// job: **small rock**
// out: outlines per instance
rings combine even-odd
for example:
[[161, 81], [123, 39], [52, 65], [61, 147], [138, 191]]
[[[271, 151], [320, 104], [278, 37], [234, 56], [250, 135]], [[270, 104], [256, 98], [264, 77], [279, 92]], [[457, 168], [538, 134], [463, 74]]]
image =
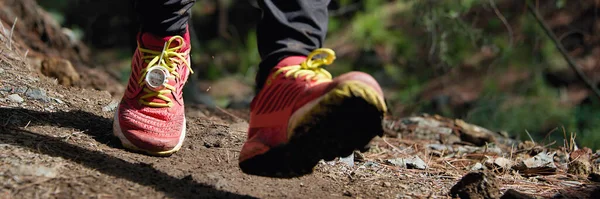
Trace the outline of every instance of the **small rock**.
[[339, 160], [341, 162], [348, 166], [353, 167], [354, 165], [354, 154], [352, 154], [347, 157], [340, 157]]
[[491, 173], [477, 172], [471, 172], [466, 175], [458, 182], [451, 188], [450, 193], [451, 197], [456, 198], [500, 198], [501, 194], [498, 183], [495, 176]]
[[357, 162], [364, 162], [365, 160], [364, 154], [363, 154], [359, 151], [355, 151], [354, 154], [354, 160]]
[[521, 174], [525, 176], [547, 175], [551, 175], [556, 173], [557, 168], [554, 162], [554, 158], [555, 153], [551, 153], [542, 152], [531, 158], [521, 161], [512, 168], [521, 172]]
[[523, 193], [521, 193], [513, 189], [509, 189], [499, 198], [502, 199], [534, 199], [536, 198]]
[[353, 195], [353, 193], [351, 191], [347, 190], [346, 189], [343, 193], [344, 196], [352, 197]]
[[426, 146], [426, 147], [432, 150], [441, 151], [446, 151], [450, 152], [452, 151], [452, 147], [447, 145], [441, 144], [429, 144], [427, 145]]
[[4, 92], [8, 92], [12, 90], [12, 87], [6, 86], [2, 87], [0, 87], [0, 91]]
[[487, 143], [491, 143], [495, 142], [495, 138], [494, 133], [484, 128], [472, 124], [468, 124], [462, 120], [458, 119], [454, 121], [456, 122], [455, 123], [460, 129], [460, 137], [462, 141], [468, 142], [474, 144], [478, 146], [483, 146], [487, 144]]
[[391, 187], [391, 183], [389, 182], [383, 182], [382, 185], [384, 187]]
[[25, 94], [28, 98], [35, 100], [37, 100], [42, 101], [47, 103], [50, 101], [48, 97], [46, 95], [46, 91], [45, 91], [40, 88], [31, 88], [27, 90]]
[[493, 163], [494, 167], [502, 169], [502, 171], [505, 171], [511, 168], [509, 167], [512, 167], [513, 163], [511, 160], [501, 157], [494, 159]]
[[418, 156], [414, 156], [414, 157], [406, 159], [405, 158], [406, 167], [409, 169], [415, 169], [424, 170], [427, 168], [427, 164], [420, 158]]
[[16, 175], [29, 176], [45, 177], [50, 178], [55, 178], [58, 174], [56, 173], [58, 173], [56, 168], [51, 168], [39, 165], [22, 165], [18, 167], [13, 169], [12, 168], [12, 173]]
[[406, 163], [404, 159], [402, 158], [397, 158], [393, 159], [390, 159], [386, 160], [386, 164], [387, 163], [394, 166], [398, 166], [404, 168], [406, 168]]
[[0, 74], [4, 73], [6, 71], [2, 68], [0, 68]]
[[482, 164], [478, 162], [472, 166], [470, 170], [473, 171], [479, 171], [484, 170], [484, 168], [483, 164]]
[[554, 157], [554, 161], [557, 166], [558, 167], [564, 170], [566, 170], [568, 169], [569, 157], [569, 153], [563, 152], [565, 151], [557, 150], [555, 155]]
[[363, 166], [366, 167], [377, 167], [380, 165], [377, 163], [372, 161], [368, 161], [364, 163]]
[[52, 98], [53, 100], [59, 104], [64, 104], [64, 101], [61, 100], [57, 98]]
[[385, 162], [391, 165], [396, 166], [403, 168], [414, 169], [418, 169], [423, 170], [427, 168], [427, 164], [421, 159], [417, 156], [414, 156], [410, 158], [399, 158], [385, 160], [387, 161]]
[[21, 103], [25, 100], [17, 94], [12, 94], [8, 96], [7, 99], [13, 102], [20, 103]]
[[28, 89], [29, 88], [25, 87], [21, 86], [23, 87], [9, 88], [12, 89], [8, 91], [11, 91], [15, 93], [22, 94], [24, 94]]
[[102, 106], [102, 111], [104, 112], [108, 112], [112, 111], [116, 109], [119, 103], [119, 101], [117, 100], [112, 100], [109, 104], [103, 107]]
[[481, 150], [481, 148], [480, 147], [466, 146], [461, 146], [457, 148], [457, 152], [460, 154], [466, 154], [475, 153]]

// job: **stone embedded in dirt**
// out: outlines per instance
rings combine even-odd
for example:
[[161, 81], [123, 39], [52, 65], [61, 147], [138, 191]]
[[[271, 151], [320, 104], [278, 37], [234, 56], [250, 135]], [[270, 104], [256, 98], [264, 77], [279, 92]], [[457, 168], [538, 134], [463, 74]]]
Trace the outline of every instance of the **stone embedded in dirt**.
[[0, 68], [0, 74], [4, 73], [6, 71], [4, 69]]
[[405, 160], [402, 158], [396, 158], [394, 159], [390, 159], [386, 160], [386, 164], [387, 163], [391, 165], [400, 167], [405, 168], [406, 166]]
[[467, 142], [474, 144], [478, 146], [483, 146], [487, 144], [487, 143], [491, 143], [495, 142], [495, 137], [493, 132], [477, 125], [469, 124], [459, 119], [455, 119], [455, 123], [460, 129], [459, 128], [460, 136], [461, 140]]
[[59, 104], [64, 104], [64, 100], [63, 102], [61, 99], [56, 98], [52, 98], [53, 100]]
[[513, 189], [509, 189], [499, 198], [502, 199], [535, 199], [535, 197], [519, 192]]
[[592, 171], [592, 163], [590, 162], [590, 158], [592, 153], [591, 149], [587, 148], [582, 148], [584, 149], [579, 149], [574, 151], [570, 153], [568, 167], [567, 173], [580, 176], [589, 176]]
[[502, 157], [499, 157], [495, 158], [491, 158], [486, 161], [486, 166], [490, 169], [495, 170], [501, 172], [510, 170], [511, 166], [512, 168], [513, 163], [512, 161], [506, 158]]
[[379, 164], [376, 162], [370, 161], [368, 161], [364, 163], [361, 167], [379, 167]]
[[478, 162], [472, 166], [470, 170], [473, 171], [480, 171], [484, 170], [484, 168], [483, 164], [482, 164]]
[[117, 107], [119, 103], [119, 101], [115, 100], [112, 101], [107, 105], [103, 107], [102, 106], [102, 111], [106, 112], [110, 112], [115, 110]]
[[343, 163], [348, 166], [353, 167], [354, 165], [354, 154], [352, 154], [346, 157], [340, 157], [339, 160], [342, 164]]
[[406, 167], [409, 169], [416, 169], [423, 170], [427, 168], [427, 164], [420, 158], [417, 156], [413, 156], [413, 157], [406, 159], [405, 158]]
[[359, 151], [354, 151], [354, 161], [357, 162], [363, 162], [365, 161], [365, 157], [364, 154]]
[[425, 146], [430, 150], [430, 154], [435, 156], [440, 157], [444, 155], [449, 155], [453, 154], [454, 150], [453, 150], [452, 146], [443, 144], [429, 144]]
[[554, 158], [555, 153], [550, 153], [544, 152], [540, 153], [533, 157], [525, 160], [522, 160], [513, 167], [513, 169], [518, 170], [522, 175], [526, 176], [547, 175], [551, 175], [556, 173], [557, 168], [554, 162]]
[[384, 187], [390, 187], [393, 185], [389, 182], [383, 182], [382, 185]]
[[398, 158], [386, 160], [386, 163], [403, 168], [412, 169], [416, 169], [423, 170], [427, 168], [427, 164], [420, 158], [417, 156], [412, 156], [414, 157], [406, 158]]
[[453, 150], [453, 148], [451, 146], [443, 144], [427, 144], [426, 146], [427, 148], [432, 150], [441, 151], [452, 152]]
[[20, 165], [20, 166], [12, 168], [10, 172], [14, 175], [31, 176], [53, 178], [57, 177], [58, 173], [57, 168], [53, 168], [47, 167], [40, 165]]
[[21, 103], [25, 100], [22, 97], [17, 94], [12, 94], [8, 96], [7, 95], [7, 99], [13, 102], [20, 103]]
[[450, 196], [454, 198], [465, 198], [476, 199], [491, 198], [498, 198], [502, 195], [499, 189], [499, 185], [496, 178], [492, 173], [484, 172], [471, 172], [466, 175], [450, 189]]
[[56, 78], [59, 84], [66, 86], [71, 86], [79, 82], [80, 78], [79, 73], [75, 69], [69, 60], [56, 57], [46, 57], [41, 63], [40, 69], [41, 73], [48, 77]]
[[35, 100], [37, 100], [48, 103], [50, 101], [46, 94], [46, 91], [45, 91], [40, 88], [31, 88], [27, 90], [25, 94], [28, 98]]

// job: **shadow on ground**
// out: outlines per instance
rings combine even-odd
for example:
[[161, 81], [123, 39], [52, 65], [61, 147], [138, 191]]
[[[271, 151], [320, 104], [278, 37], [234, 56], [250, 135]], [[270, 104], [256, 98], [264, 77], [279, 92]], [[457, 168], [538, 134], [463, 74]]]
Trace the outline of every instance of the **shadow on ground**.
[[[29, 148], [34, 151], [56, 157], [61, 157], [106, 174], [131, 181], [146, 186], [150, 186], [172, 198], [203, 198], [208, 197], [215, 198], [251, 198], [251, 197], [218, 190], [211, 186], [197, 182], [190, 178], [178, 179], [154, 168], [150, 165], [142, 163], [131, 163], [110, 155], [67, 143], [59, 138], [40, 134], [26, 130], [21, 127], [36, 125], [49, 125], [77, 129], [90, 135], [99, 142], [110, 143], [115, 146], [119, 146], [111, 135], [112, 120], [83, 111], [60, 112], [48, 113], [16, 108], [0, 108], [0, 116], [3, 120], [0, 127], [0, 138], [5, 137], [0, 142]], [[43, 142], [45, 147], [37, 146]]]

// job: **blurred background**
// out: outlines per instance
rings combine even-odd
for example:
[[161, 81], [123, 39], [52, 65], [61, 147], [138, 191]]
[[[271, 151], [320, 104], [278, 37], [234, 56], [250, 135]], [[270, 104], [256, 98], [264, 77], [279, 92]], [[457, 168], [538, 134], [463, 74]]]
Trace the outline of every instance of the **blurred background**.
[[[533, 139], [537, 142], [549, 143], [554, 140], [561, 140], [555, 145], [562, 145], [562, 138], [575, 134], [579, 145], [600, 149], [600, 107], [598, 99], [569, 66], [552, 41], [527, 9], [525, 0], [457, 0], [451, 1], [429, 0], [333, 0], [329, 7], [330, 13], [329, 32], [325, 47], [334, 49], [338, 57], [334, 65], [326, 67], [334, 74], [355, 70], [365, 71], [375, 76], [384, 88], [394, 117], [403, 117], [425, 113], [460, 119], [497, 131], [501, 131], [522, 139]], [[255, 25], [259, 19], [260, 11], [255, 0], [196, 0], [191, 21], [193, 41], [192, 63], [196, 74], [187, 88], [195, 95], [187, 97], [190, 101], [226, 108], [247, 109], [253, 94], [254, 75], [260, 60], [257, 50]], [[127, 82], [131, 55], [134, 49], [138, 21], [132, 7], [132, 1], [114, 0], [37, 0], [64, 27], [68, 29], [76, 39], [83, 41], [90, 49], [94, 65], [108, 71], [114, 79], [122, 83]], [[580, 68], [596, 87], [600, 81], [600, 41], [599, 0], [574, 1], [560, 0], [533, 0], [545, 22]]]

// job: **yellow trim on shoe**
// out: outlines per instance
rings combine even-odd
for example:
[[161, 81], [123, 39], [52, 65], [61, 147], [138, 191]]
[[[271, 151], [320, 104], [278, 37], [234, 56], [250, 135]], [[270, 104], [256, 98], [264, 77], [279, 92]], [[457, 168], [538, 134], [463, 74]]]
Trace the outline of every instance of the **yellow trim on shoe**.
[[313, 115], [327, 111], [326, 105], [329, 104], [341, 103], [345, 99], [352, 97], [359, 97], [363, 99], [368, 103], [376, 107], [377, 109], [385, 114], [388, 110], [384, 100], [372, 87], [359, 81], [346, 81], [332, 89], [324, 95], [308, 103], [293, 113], [288, 122], [288, 130], [287, 128], [288, 140], [292, 137], [295, 129], [301, 124], [309, 122]]
[[[301, 64], [297, 65], [292, 65], [283, 67], [274, 72], [271, 77], [267, 79], [266, 84], [270, 85], [273, 79], [277, 78], [278, 75], [285, 72], [285, 77], [287, 78], [292, 77], [297, 79], [301, 76], [306, 80], [312, 80], [316, 83], [327, 81], [331, 81], [332, 75], [326, 70], [321, 67], [332, 64], [336, 58], [335, 53], [332, 49], [324, 48], [319, 48], [310, 53], [305, 60]], [[324, 55], [325, 57], [318, 59], [313, 59], [314, 57], [319, 55]]]

